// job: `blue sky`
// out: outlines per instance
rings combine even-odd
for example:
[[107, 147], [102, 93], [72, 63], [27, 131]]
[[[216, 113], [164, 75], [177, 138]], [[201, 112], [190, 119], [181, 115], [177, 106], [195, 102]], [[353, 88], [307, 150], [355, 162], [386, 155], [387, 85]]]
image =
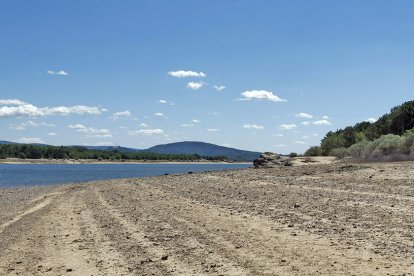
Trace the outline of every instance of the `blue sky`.
[[414, 30], [414, 1], [228, 1], [224, 0], [196, 1], [97, 1], [45, 1], [0, 1], [0, 139], [22, 142], [42, 142], [55, 145], [116, 145], [145, 148], [158, 144], [189, 140], [204, 141], [243, 149], [287, 153], [302, 152], [312, 145], [317, 145], [326, 132], [378, 117], [394, 106], [414, 98]]

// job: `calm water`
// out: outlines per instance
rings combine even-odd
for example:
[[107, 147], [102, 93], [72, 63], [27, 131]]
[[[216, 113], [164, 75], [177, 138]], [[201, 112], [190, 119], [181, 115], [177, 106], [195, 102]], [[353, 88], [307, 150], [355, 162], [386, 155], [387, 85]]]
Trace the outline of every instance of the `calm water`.
[[190, 172], [195, 172], [217, 170], [245, 168], [251, 166], [247, 164], [0, 164], [0, 188], [5, 188], [29, 186], [41, 186], [65, 183], [72, 183], [99, 180], [122, 178], [144, 177], [151, 176], [157, 176], [165, 174], [174, 174]]

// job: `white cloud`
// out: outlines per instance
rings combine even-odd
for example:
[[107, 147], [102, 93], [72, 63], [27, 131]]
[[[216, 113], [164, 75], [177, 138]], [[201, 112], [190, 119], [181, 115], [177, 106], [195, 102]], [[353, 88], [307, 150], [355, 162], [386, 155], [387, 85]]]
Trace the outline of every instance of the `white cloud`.
[[65, 71], [63, 70], [55, 71], [50, 70], [46, 72], [50, 75], [60, 75], [65, 76], [70, 75]]
[[300, 113], [296, 114], [296, 117], [299, 118], [304, 118], [309, 119], [313, 118], [313, 115], [312, 115], [305, 113]]
[[156, 112], [155, 114], [154, 112], [154, 116], [163, 117], [165, 117], [164, 113], [160, 112]]
[[284, 135], [282, 134], [276, 134], [272, 136], [276, 137], [284, 137]]
[[68, 128], [75, 129], [85, 129], [86, 127], [84, 125], [80, 124], [72, 124], [68, 126]]
[[302, 144], [302, 145], [307, 143], [302, 141], [297, 140], [299, 141], [294, 141], [293, 144]]
[[19, 143], [30, 144], [44, 144], [45, 142], [40, 138], [33, 138], [23, 137], [18, 140]]
[[98, 129], [91, 127], [87, 127], [81, 124], [72, 124], [68, 126], [68, 128], [75, 129], [78, 131], [76, 132], [85, 133], [87, 137], [91, 137], [108, 138], [113, 137], [108, 129]]
[[43, 122], [37, 122], [29, 120], [29, 121], [26, 122], [21, 124], [22, 126], [33, 127], [42, 127], [40, 126], [49, 127], [53, 127], [56, 125], [52, 124], [51, 124]]
[[240, 94], [245, 98], [239, 99], [242, 100], [249, 100], [256, 99], [263, 100], [267, 100], [275, 102], [286, 102], [286, 100], [284, 99], [282, 99], [276, 95], [273, 94], [273, 92], [264, 90], [253, 90], [249, 91], [246, 91]]
[[287, 145], [283, 144], [277, 144], [279, 145], [275, 145], [275, 147], [287, 147]]
[[113, 143], [109, 142], [99, 142], [94, 145], [96, 146], [113, 146]]
[[189, 77], [206, 77], [206, 74], [202, 73], [204, 72], [200, 72], [188, 71], [180, 70], [178, 71], [172, 71], [168, 72], [168, 75], [174, 77], [182, 78]]
[[261, 125], [251, 124], [245, 124], [244, 123], [243, 128], [250, 129], [263, 129], [265, 128]]
[[0, 105], [11, 105], [16, 106], [24, 105], [28, 104], [24, 102], [17, 99], [7, 99], [5, 100], [0, 100]]
[[56, 126], [54, 124], [50, 124], [43, 122], [38, 122], [29, 120], [29, 121], [18, 124], [20, 125], [10, 126], [11, 129], [20, 130], [24, 130], [28, 127], [52, 127]]
[[221, 91], [227, 88], [225, 87], [227, 86], [219, 85], [221, 86], [215, 85], [214, 84], [214, 89], [217, 91]]
[[16, 130], [17, 130], [21, 131], [27, 129], [23, 126], [19, 125], [13, 125], [8, 127], [11, 129]]
[[182, 127], [192, 127], [195, 125], [191, 124], [181, 124]]
[[200, 123], [200, 120], [196, 119], [194, 119], [190, 122], [195, 123]]
[[210, 128], [206, 130], [209, 132], [216, 132], [221, 131], [219, 129], [215, 128]]
[[331, 125], [331, 124], [328, 120], [324, 119], [323, 120], [319, 120], [311, 122], [307, 121], [301, 123], [306, 126], [311, 125]]
[[125, 118], [128, 118], [132, 116], [132, 113], [130, 111], [126, 110], [127, 111], [122, 111], [114, 113], [110, 118], [112, 118], [114, 120]]
[[372, 123], [374, 123], [378, 120], [377, 119], [373, 118], [369, 118], [365, 121]]
[[324, 119], [322, 120], [320, 120], [312, 122], [313, 125], [331, 125], [331, 124], [328, 120]]
[[94, 107], [84, 106], [80, 105], [68, 107], [63, 106], [53, 107], [38, 107], [31, 104], [27, 103], [17, 100], [0, 100], [4, 104], [0, 108], [0, 117], [35, 117], [46, 116], [59, 115], [63, 116], [72, 114], [85, 115], [97, 115], [101, 114], [100, 108]]
[[57, 107], [47, 108], [49, 107], [41, 108], [39, 109], [41, 114], [48, 115], [65, 115], [74, 114], [83, 115], [87, 114], [96, 115], [101, 114], [101, 111], [96, 107], [92, 107], [77, 105], [78, 106], [67, 107], [63, 106]]
[[161, 99], [156, 103], [163, 104], [169, 104], [171, 106], [175, 106], [175, 103], [167, 101], [168, 100]]
[[230, 147], [231, 145], [227, 143], [224, 143], [220, 146], [226, 147]]
[[56, 136], [59, 135], [55, 132], [50, 132], [46, 135], [51, 136]]
[[140, 127], [144, 128], [148, 128], [149, 127], [146, 123], [142, 123], [141, 122]]
[[161, 129], [141, 129], [139, 130], [134, 131], [130, 131], [129, 130], [128, 135], [135, 136], [147, 136], [160, 135], [164, 134], [164, 131]]
[[203, 82], [191, 82], [187, 83], [186, 87], [193, 90], [197, 90], [201, 88], [204, 84]]
[[327, 120], [329, 119], [329, 117], [325, 115], [325, 116], [322, 117], [322, 119]]
[[282, 124], [278, 127], [280, 127], [280, 129], [285, 130], [292, 130], [296, 128], [297, 126], [294, 124]]

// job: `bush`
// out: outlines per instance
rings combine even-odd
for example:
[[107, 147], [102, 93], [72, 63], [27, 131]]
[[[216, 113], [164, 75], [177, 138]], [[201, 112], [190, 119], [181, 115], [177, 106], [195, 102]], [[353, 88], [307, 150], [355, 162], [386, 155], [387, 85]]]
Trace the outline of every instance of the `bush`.
[[322, 151], [320, 147], [318, 146], [313, 146], [309, 148], [304, 154], [306, 156], [320, 156], [322, 155]]
[[293, 158], [298, 156], [298, 154], [294, 152], [291, 152], [289, 155], [289, 157]]
[[364, 151], [366, 148], [369, 143], [370, 145], [370, 142], [368, 141], [362, 141], [353, 145], [348, 148], [348, 154], [354, 158], [361, 158], [363, 155]]
[[388, 135], [384, 135], [379, 138], [375, 140], [370, 144], [368, 146], [368, 152], [365, 153], [374, 158], [380, 158], [384, 156], [388, 156], [393, 155], [398, 153], [399, 146], [401, 142], [401, 137], [397, 135], [390, 134]]
[[340, 159], [346, 158], [344, 157], [348, 155], [348, 151], [347, 148], [342, 147], [340, 148], [336, 148], [331, 150], [331, 155], [336, 157]]
[[399, 152], [407, 155], [414, 154], [414, 128], [413, 130], [407, 131], [401, 138], [400, 144], [399, 147]]

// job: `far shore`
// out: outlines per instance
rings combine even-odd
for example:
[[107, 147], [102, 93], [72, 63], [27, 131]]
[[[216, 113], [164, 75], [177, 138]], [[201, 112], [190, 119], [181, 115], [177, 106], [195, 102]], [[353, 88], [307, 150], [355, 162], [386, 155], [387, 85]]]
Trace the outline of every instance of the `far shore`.
[[252, 164], [252, 162], [240, 162], [212, 161], [208, 160], [190, 161], [184, 161], [152, 160], [113, 160], [115, 161], [108, 160], [86, 159], [32, 159], [6, 158], [8, 159], [0, 159], [0, 164]]

